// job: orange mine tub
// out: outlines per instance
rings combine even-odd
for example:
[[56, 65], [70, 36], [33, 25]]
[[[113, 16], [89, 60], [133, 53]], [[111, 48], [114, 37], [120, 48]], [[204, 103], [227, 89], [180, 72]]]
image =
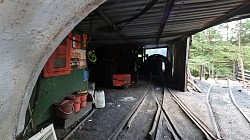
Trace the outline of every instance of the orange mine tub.
[[131, 83], [131, 74], [113, 74], [113, 79], [112, 77], [113, 81], [113, 86], [119, 86], [130, 85]]

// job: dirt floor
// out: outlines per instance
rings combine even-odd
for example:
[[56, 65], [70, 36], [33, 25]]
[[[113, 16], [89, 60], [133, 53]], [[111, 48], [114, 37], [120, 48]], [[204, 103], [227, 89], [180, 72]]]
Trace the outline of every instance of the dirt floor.
[[[196, 80], [198, 86], [203, 89], [203, 93], [192, 92], [182, 93], [178, 93], [178, 96], [188, 107], [197, 116], [208, 126], [209, 126], [210, 130], [214, 130], [211, 122], [208, 113], [206, 105], [206, 97], [207, 91], [211, 83], [215, 83], [211, 90], [210, 97], [210, 101], [216, 121], [218, 125], [220, 133], [221, 133], [222, 139], [232, 140], [239, 139], [245, 140], [246, 139], [250, 139], [250, 125], [242, 115], [236, 108], [230, 98], [229, 89], [226, 80], [219, 80], [215, 81], [211, 79], [204, 81]], [[230, 85], [232, 86], [232, 92], [234, 96], [236, 101], [246, 114], [250, 117], [249, 110], [250, 112], [250, 95], [244, 91], [241, 84], [237, 81], [230, 81]], [[247, 90], [249, 89], [244, 89]]]
[[[179, 134], [181, 138], [186, 139], [204, 139], [204, 135], [203, 134], [197, 126], [193, 124], [193, 123], [176, 103], [172, 98], [170, 94], [165, 94], [165, 97], [164, 102], [166, 102], [164, 107], [168, 113], [169, 117], [171, 121], [174, 125], [175, 128]], [[180, 93], [179, 91], [178, 93]]]
[[146, 98], [141, 107], [138, 111], [136, 116], [133, 120], [129, 129], [127, 130], [122, 131], [117, 138], [119, 140], [128, 140], [137, 139], [135, 140], [149, 139], [148, 135], [148, 131], [149, 133], [153, 121], [154, 115], [156, 112], [157, 108], [156, 103], [151, 101], [153, 98], [151, 94], [149, 94]]
[[[175, 93], [178, 97], [187, 107], [196, 116], [216, 135], [208, 110], [206, 97], [207, 91], [211, 83], [215, 84], [211, 90], [210, 101], [216, 121], [223, 139], [229, 140], [242, 139], [250, 139], [250, 125], [239, 112], [232, 103], [229, 94], [226, 80], [219, 80], [216, 82], [211, 79], [207, 80], [196, 80], [197, 85], [204, 91], [202, 93], [194, 92], [181, 92], [175, 91]], [[80, 129], [78, 129], [70, 139], [72, 140], [85, 139], [105, 140], [109, 138], [113, 132], [118, 126], [142, 95], [147, 90], [148, 82], [143, 81], [139, 83], [137, 88], [131, 88], [127, 90], [119, 89], [104, 89], [106, 97], [106, 107], [102, 109], [98, 109], [85, 123]], [[131, 139], [136, 140], [149, 139], [148, 133], [152, 125], [157, 108], [155, 101], [151, 94], [148, 94], [132, 123], [130, 129], [125, 129], [118, 135], [117, 139], [125, 140], [129, 140]], [[165, 102], [165, 108], [169, 114], [169, 118], [174, 124], [182, 139], [206, 139], [199, 129], [190, 121], [174, 102], [169, 95], [166, 95]], [[243, 89], [241, 84], [236, 81], [230, 81], [230, 85], [232, 85], [232, 91], [236, 101], [246, 114], [250, 117], [250, 93], [250, 89]], [[161, 133], [159, 134], [161, 139], [173, 139], [167, 128], [167, 127], [163, 120], [161, 124]], [[162, 91], [162, 87], [158, 84], [154, 84], [152, 88], [156, 94], [158, 100], [161, 102], [163, 98], [161, 91]], [[65, 130], [58, 134], [59, 139], [70, 130]]]
[[127, 114], [132, 108], [133, 106], [146, 90], [149, 83], [145, 82], [142, 82], [138, 83], [137, 88], [131, 88], [126, 90], [122, 89], [104, 89], [105, 93], [106, 106], [102, 109], [98, 109], [89, 119], [80, 130], [79, 128], [74, 135], [69, 139], [74, 140], [78, 140], [80, 139], [85, 140], [83, 139], [90, 140], [92, 139], [97, 140], [105, 140], [109, 138], [112, 133], [118, 126], [120, 122], [124, 119]]

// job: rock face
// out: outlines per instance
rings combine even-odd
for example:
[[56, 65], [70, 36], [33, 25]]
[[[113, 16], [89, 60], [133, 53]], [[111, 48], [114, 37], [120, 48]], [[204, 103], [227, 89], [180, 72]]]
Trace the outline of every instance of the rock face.
[[33, 87], [46, 61], [66, 35], [82, 20], [92, 11], [107, 0], [82, 0], [66, 1], [60, 0], [56, 1], [48, 0], [35, 0], [37, 1], [29, 0], [0, 0], [0, 54], [1, 58], [0, 61], [0, 80], [1, 78], [0, 87], [0, 135], [1, 139], [15, 139], [15, 137], [21, 133], [24, 127], [25, 117], [26, 111]]

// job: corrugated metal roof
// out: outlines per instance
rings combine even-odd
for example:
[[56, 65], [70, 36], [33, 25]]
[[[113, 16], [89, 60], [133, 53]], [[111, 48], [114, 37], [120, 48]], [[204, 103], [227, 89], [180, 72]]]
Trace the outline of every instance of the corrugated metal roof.
[[[116, 24], [119, 22], [132, 17], [139, 13], [146, 7], [148, 3], [152, 2], [154, 0], [109, 0], [99, 7], [108, 18], [109, 24], [99, 13], [95, 11], [82, 21], [76, 28], [85, 32], [90, 33], [90, 21], [92, 18], [91, 33], [91, 39], [92, 43], [109, 44], [115, 44], [133, 42], [139, 42], [149, 44], [155, 44], [159, 33], [159, 29], [166, 5], [170, 0], [158, 0], [147, 12], [128, 23]], [[180, 37], [198, 32], [206, 28], [223, 22], [227, 20], [231, 20], [243, 18], [250, 16], [249, 0], [175, 0], [162, 32], [158, 43], [166, 43]], [[119, 29], [113, 29], [114, 26]], [[125, 24], [128, 24], [124, 27], [123, 27]]]

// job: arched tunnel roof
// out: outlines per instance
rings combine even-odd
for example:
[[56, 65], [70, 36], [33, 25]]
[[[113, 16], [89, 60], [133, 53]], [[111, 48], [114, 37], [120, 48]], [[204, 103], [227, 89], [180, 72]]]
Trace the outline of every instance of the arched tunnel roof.
[[103, 44], [115, 44], [131, 42], [137, 42], [151, 44], [165, 43], [173, 41], [178, 38], [196, 33], [207, 28], [221, 23], [230, 20], [245, 18], [250, 16], [249, 0], [150, 0], [109, 0], [102, 5], [95, 11], [91, 14], [76, 27], [78, 29], [91, 34], [92, 43]]

